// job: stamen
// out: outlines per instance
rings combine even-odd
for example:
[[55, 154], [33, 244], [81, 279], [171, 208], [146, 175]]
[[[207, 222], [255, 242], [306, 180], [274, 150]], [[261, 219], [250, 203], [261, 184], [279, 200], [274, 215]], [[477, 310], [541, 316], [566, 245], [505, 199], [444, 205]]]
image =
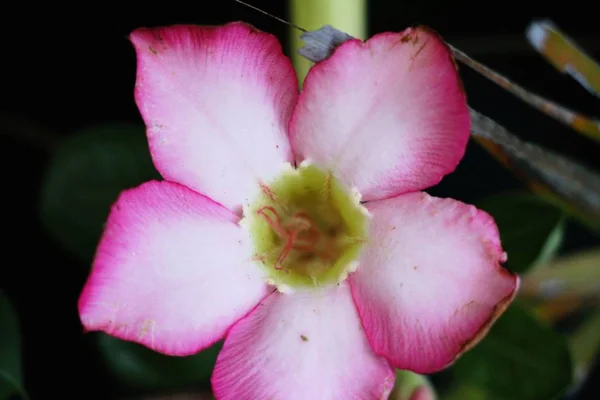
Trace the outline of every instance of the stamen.
[[288, 165], [283, 174], [268, 184], [258, 181], [257, 201], [244, 210], [251, 213], [245, 216], [249, 222], [249, 234], [255, 245], [252, 260], [268, 276], [267, 283], [285, 291], [301, 288], [311, 289], [315, 287], [337, 284], [357, 268], [357, 261], [363, 246], [367, 242], [368, 214], [362, 205], [356, 202], [355, 191], [348, 191], [335, 177], [332, 171], [323, 170], [311, 164], [304, 164], [291, 170]]
[[287, 235], [287, 233], [282, 225], [280, 217], [274, 207], [270, 206], [265, 206], [257, 210], [257, 214], [262, 216], [273, 230], [280, 238], [285, 239]]
[[283, 268], [283, 263], [287, 258], [289, 255], [293, 247], [294, 237], [295, 235], [292, 231], [289, 235], [285, 245], [283, 248], [281, 253], [276, 261], [273, 267], [277, 270], [283, 270], [287, 272], [290, 272]]
[[279, 214], [273, 206], [265, 206], [256, 211], [258, 215], [262, 216], [273, 230], [285, 243], [274, 265], [275, 270], [285, 270], [283, 264], [290, 254], [292, 250], [303, 251], [314, 251], [321, 237], [321, 235], [318, 228], [309, 215], [303, 212], [296, 212], [290, 219], [288, 223], [284, 227]]
[[[314, 231], [315, 229], [318, 232], [315, 225], [307, 214], [298, 212], [292, 217], [288, 225], [289, 229], [285, 230], [287, 235], [287, 239], [284, 247], [273, 268], [280, 270], [283, 269], [283, 263], [289, 256], [292, 250], [301, 250], [301, 246], [298, 246], [298, 240], [301, 233]], [[314, 243], [309, 243], [310, 247], [314, 247]]]
[[273, 192], [267, 185], [262, 182], [259, 182], [259, 185], [261, 190], [271, 201], [276, 203], [277, 201], [277, 197]]
[[313, 251], [320, 239], [320, 232], [317, 226], [307, 213], [301, 212], [297, 212], [292, 218], [292, 222], [296, 225], [295, 232], [298, 234], [297, 239], [294, 244], [294, 249], [302, 251]]

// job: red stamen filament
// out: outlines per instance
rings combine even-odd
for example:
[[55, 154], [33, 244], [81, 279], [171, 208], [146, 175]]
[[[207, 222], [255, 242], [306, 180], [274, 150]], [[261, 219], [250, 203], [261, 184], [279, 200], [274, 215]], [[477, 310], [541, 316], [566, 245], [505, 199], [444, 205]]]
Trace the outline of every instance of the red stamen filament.
[[282, 225], [281, 220], [277, 212], [274, 207], [270, 206], [266, 206], [261, 208], [257, 211], [257, 214], [262, 216], [267, 222], [279, 237], [283, 238], [287, 235], [285, 230]]
[[289, 255], [293, 247], [293, 243], [295, 234], [291, 233], [288, 237], [285, 245], [283, 248], [281, 253], [276, 261], [273, 267], [277, 270], [284, 270], [283, 263], [285, 260]]
[[[296, 239], [299, 239], [294, 244], [294, 249], [302, 251], [313, 251], [320, 239], [320, 233], [317, 227], [306, 213], [302, 212], [297, 212], [292, 218], [292, 222], [298, 224], [296, 231], [297, 235]], [[301, 233], [303, 237], [300, 237]]]
[[290, 254], [292, 250], [307, 251], [313, 251], [320, 239], [320, 233], [316, 225], [306, 213], [300, 212], [293, 215], [287, 225], [287, 229], [282, 223], [279, 215], [273, 206], [266, 206], [258, 209], [257, 214], [263, 217], [276, 234], [285, 242], [284, 246], [274, 265], [275, 270], [284, 270], [283, 264]]

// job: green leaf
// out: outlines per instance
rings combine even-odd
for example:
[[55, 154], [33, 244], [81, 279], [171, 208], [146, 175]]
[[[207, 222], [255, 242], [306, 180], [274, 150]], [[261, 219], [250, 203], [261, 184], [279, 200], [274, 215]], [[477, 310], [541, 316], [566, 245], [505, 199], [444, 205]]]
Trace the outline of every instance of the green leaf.
[[490, 395], [484, 389], [478, 386], [460, 383], [453, 388], [448, 392], [439, 397], [443, 400], [490, 400]]
[[542, 266], [531, 271], [521, 280], [520, 293], [521, 298], [527, 298], [545, 301], [547, 306], [552, 301], [562, 300], [568, 303], [578, 299], [583, 300], [597, 298], [600, 279], [600, 246], [582, 250], [558, 257]]
[[600, 350], [600, 310], [595, 310], [591, 315], [587, 316], [586, 320], [577, 327], [569, 336], [569, 341], [574, 367], [576, 383], [582, 383], [592, 368]]
[[46, 228], [65, 248], [88, 262], [92, 259], [111, 205], [117, 198], [120, 192], [152, 179], [161, 179], [151, 161], [143, 125], [127, 124], [105, 124], [90, 128], [74, 134], [65, 140], [54, 154], [44, 180], [41, 192], [41, 218]]
[[600, 203], [597, 196], [600, 191], [600, 173], [579, 162], [536, 144], [524, 141], [491, 119], [470, 108], [472, 138], [476, 141], [504, 166], [515, 173], [533, 192], [559, 207], [568, 215], [589, 228], [594, 232], [600, 233]]
[[[531, 45], [551, 63], [560, 72], [569, 75], [587, 90], [598, 97], [600, 97], [600, 64], [598, 63], [580, 47], [576, 43], [573, 39], [560, 30], [554, 23], [548, 20], [533, 20], [527, 29], [527, 38]], [[600, 124], [597, 124], [597, 131], [600, 135]]]
[[492, 215], [498, 226], [503, 247], [508, 255], [508, 267], [513, 271], [520, 274], [526, 271], [531, 267], [550, 260], [554, 257], [563, 241], [564, 229], [564, 214], [559, 208], [535, 195], [526, 193], [508, 193], [492, 196], [484, 199], [478, 203], [478, 207]]
[[452, 368], [458, 382], [477, 385], [493, 396], [488, 399], [497, 400], [546, 400], [556, 398], [573, 382], [572, 362], [566, 338], [544, 325], [517, 304], [513, 304], [496, 323], [481, 343], [461, 357]]
[[210, 376], [222, 344], [218, 343], [196, 355], [184, 357], [172, 357], [158, 353], [138, 344], [117, 339], [102, 333], [99, 338], [99, 346], [106, 362], [107, 367], [124, 386], [133, 391], [153, 391], [185, 389], [192, 387], [209, 387]]
[[0, 400], [6, 400], [15, 396], [21, 396], [21, 398], [28, 398], [22, 386], [21, 346], [19, 324], [17, 316], [4, 292], [0, 291]]

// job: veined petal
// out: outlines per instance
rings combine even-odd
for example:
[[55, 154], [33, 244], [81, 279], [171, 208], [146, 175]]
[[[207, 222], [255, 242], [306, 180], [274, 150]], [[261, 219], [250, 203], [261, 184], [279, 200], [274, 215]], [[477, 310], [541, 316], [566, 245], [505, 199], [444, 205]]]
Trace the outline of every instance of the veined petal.
[[87, 331], [102, 331], [119, 338], [140, 343], [157, 351], [173, 355], [190, 355], [220, 340], [231, 325], [250, 311], [268, 292], [258, 268], [249, 261], [249, 251], [241, 228], [237, 225], [238, 217], [222, 206], [182, 185], [165, 181], [153, 181], [123, 192], [111, 210], [89, 277], [79, 300], [79, 314]]
[[215, 397], [221, 400], [270, 399], [303, 400], [308, 399], [331, 400], [377, 400], [387, 398], [393, 386], [395, 375], [385, 359], [374, 354], [368, 343], [361, 326], [347, 283], [343, 283], [338, 286], [317, 291], [297, 292], [292, 295], [273, 293], [258, 306], [251, 314], [232, 327], [217, 360], [212, 380]]
[[290, 124], [290, 138], [297, 161], [308, 159], [330, 170], [347, 185], [357, 187], [365, 200], [388, 198], [398, 194], [423, 189], [438, 183], [443, 176], [453, 171], [464, 154], [470, 131], [470, 119], [464, 92], [449, 48], [435, 33], [424, 28], [412, 28], [399, 33], [387, 33], [376, 35], [364, 43], [358, 40], [350, 40], [341, 45], [330, 58], [315, 65], [308, 73]]
[[144, 28], [133, 31], [130, 38], [136, 50], [138, 63], [135, 96], [138, 107], [146, 124], [150, 150], [156, 167], [165, 178], [185, 185], [236, 211], [241, 210], [240, 206], [252, 200], [252, 194], [261, 180], [267, 182], [277, 174], [282, 163], [293, 161], [287, 134], [287, 127], [298, 92], [297, 79], [290, 61], [283, 55], [280, 44], [275, 37], [242, 23], [232, 23], [221, 27], [179, 26], [151, 29]]
[[477, 343], [506, 308], [515, 295], [519, 284], [518, 278], [500, 265], [507, 258], [501, 247], [496, 224], [490, 216], [472, 206], [450, 199], [433, 198], [425, 193], [410, 193], [391, 199], [369, 203], [365, 206], [373, 215], [369, 242], [361, 258], [359, 268], [350, 278], [353, 296], [370, 343], [378, 354], [386, 356], [395, 367], [421, 373], [432, 373], [450, 364], [462, 353]]

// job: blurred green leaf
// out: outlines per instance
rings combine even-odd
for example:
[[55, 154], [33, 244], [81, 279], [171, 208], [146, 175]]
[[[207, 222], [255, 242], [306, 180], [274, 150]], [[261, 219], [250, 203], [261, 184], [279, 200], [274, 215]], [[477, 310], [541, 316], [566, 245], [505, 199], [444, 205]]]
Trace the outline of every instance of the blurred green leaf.
[[466, 384], [460, 384], [460, 383], [452, 388], [448, 393], [444, 393], [441, 397], [442, 400], [489, 400], [490, 398], [489, 394], [485, 390], [478, 386]]
[[520, 296], [542, 299], [547, 305], [549, 300], [588, 299], [597, 299], [600, 293], [600, 246], [567, 254], [557, 258], [529, 272], [521, 281]]
[[120, 192], [152, 179], [161, 179], [152, 163], [143, 125], [119, 123], [93, 127], [74, 134], [65, 140], [54, 154], [44, 180], [41, 192], [41, 218], [46, 228], [65, 248], [88, 262], [92, 259], [111, 205], [117, 198]]
[[556, 398], [573, 382], [572, 362], [566, 338], [544, 325], [517, 304], [513, 304], [496, 323], [481, 343], [461, 357], [452, 368], [458, 381], [479, 386], [490, 394], [492, 400], [546, 400]]
[[[573, 78], [588, 91], [596, 96], [600, 97], [600, 65], [595, 60], [576, 44], [574, 40], [561, 31], [552, 21], [546, 20], [534, 20], [528, 27], [526, 33], [527, 38], [531, 45], [551, 63], [557, 69], [561, 72], [569, 75]], [[600, 124], [597, 128], [600, 134]]]
[[[596, 232], [600, 232], [600, 173], [579, 162], [536, 144], [527, 142], [522, 140], [491, 119], [470, 108], [472, 138], [477, 142], [504, 166], [522, 180], [534, 191], [564, 209], [568, 214]], [[453, 48], [454, 57], [461, 61], [539, 110], [580, 132], [600, 142], [600, 121], [575, 112], [525, 90], [484, 65], [479, 63], [457, 49]]]
[[526, 184], [530, 189], [550, 203], [554, 204], [564, 211], [568, 216], [572, 217], [595, 232], [600, 233], [600, 173], [579, 162], [536, 144], [527, 142], [522, 140], [491, 119], [470, 108], [472, 138], [483, 147], [504, 166], [510, 170]]
[[99, 338], [99, 346], [109, 369], [121, 383], [129, 389], [135, 391], [150, 391], [173, 390], [204, 387], [209, 387], [210, 378], [216, 359], [217, 355], [221, 348], [222, 344], [218, 343], [193, 356], [181, 357], [172, 357], [158, 353], [138, 344], [117, 339], [102, 333]]
[[570, 334], [569, 343], [574, 364], [575, 378], [578, 383], [582, 383], [587, 376], [595, 361], [600, 350], [600, 310], [595, 310], [574, 332]]
[[508, 255], [508, 267], [513, 271], [520, 274], [524, 272], [529, 268], [539, 263], [546, 262], [553, 258], [562, 243], [564, 232], [564, 221], [563, 212], [557, 207], [552, 204], [541, 199], [537, 196], [526, 193], [510, 193], [491, 196], [477, 203], [479, 207], [494, 217], [499, 229], [503, 247]]
[[21, 398], [28, 398], [22, 386], [21, 346], [21, 342], [18, 318], [12, 306], [4, 293], [0, 290], [0, 400], [6, 400], [15, 396], [21, 396]]

